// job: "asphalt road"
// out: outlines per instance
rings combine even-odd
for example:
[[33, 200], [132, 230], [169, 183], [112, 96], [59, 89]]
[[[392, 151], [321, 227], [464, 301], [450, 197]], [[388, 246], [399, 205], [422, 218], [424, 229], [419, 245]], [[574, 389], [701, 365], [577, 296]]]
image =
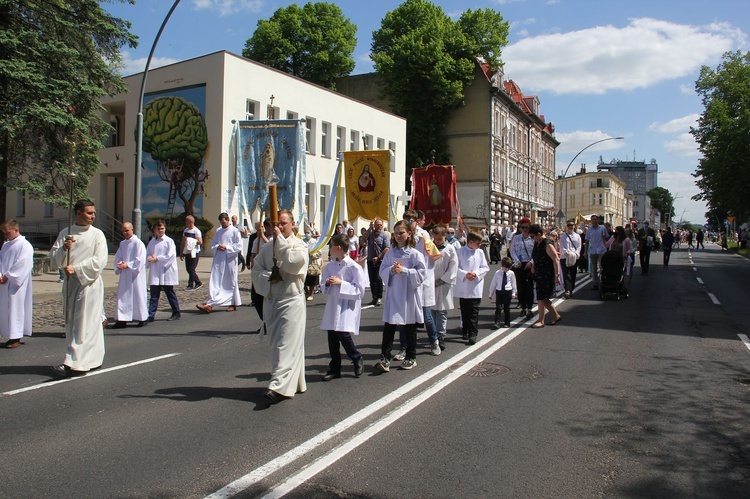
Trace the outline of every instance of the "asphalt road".
[[[342, 379], [321, 382], [329, 361], [325, 334], [317, 328], [325, 305], [320, 294], [307, 307], [307, 393], [268, 408], [262, 396], [269, 378], [268, 342], [250, 332], [260, 325], [253, 308], [198, 316], [192, 303], [183, 303], [183, 320], [108, 332], [106, 365], [94, 375], [51, 383], [47, 367], [61, 361], [65, 340], [42, 330], [19, 349], [0, 351], [1, 497], [154, 498], [282, 496], [306, 497], [750, 497], [750, 351], [737, 334], [748, 335], [745, 316], [750, 263], [711, 244], [705, 251], [675, 250], [669, 270], [660, 265], [661, 253], [653, 254], [650, 276], [634, 275], [629, 300], [599, 299], [589, 282], [558, 306], [564, 321], [535, 331], [518, 322], [510, 330], [494, 331], [492, 303], [483, 300], [479, 344], [470, 348], [452, 333], [443, 356], [430, 357], [425, 332], [421, 332], [417, 369], [376, 375], [371, 367], [378, 358], [382, 324], [380, 307], [363, 310], [362, 333], [356, 340], [366, 359], [366, 375], [356, 380], [347, 364]], [[456, 310], [448, 323], [454, 334], [459, 330]]]

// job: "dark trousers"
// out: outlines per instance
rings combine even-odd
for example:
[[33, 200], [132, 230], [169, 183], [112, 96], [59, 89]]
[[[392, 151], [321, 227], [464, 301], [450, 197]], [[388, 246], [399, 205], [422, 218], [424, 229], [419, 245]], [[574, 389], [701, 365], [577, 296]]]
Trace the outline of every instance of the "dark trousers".
[[370, 259], [367, 262], [371, 293], [372, 293], [373, 300], [382, 299], [383, 295], [383, 283], [379, 275], [379, 273], [381, 266], [381, 262], [379, 259], [377, 263], [373, 263]]
[[640, 265], [642, 269], [642, 274], [648, 274], [650, 262], [651, 248], [645, 247], [639, 252], [640, 258]]
[[197, 274], [196, 270], [200, 256], [196, 255], [193, 259], [189, 254], [184, 255], [185, 263], [186, 270], [188, 274], [188, 286], [201, 285], [202, 283], [200, 279]]
[[341, 372], [342, 357], [340, 351], [340, 346], [343, 346], [348, 357], [355, 363], [361, 361], [362, 354], [357, 349], [353, 341], [352, 335], [348, 332], [340, 332], [328, 330], [328, 343], [331, 360], [329, 364], [330, 370], [337, 373]]
[[529, 311], [533, 308], [533, 286], [529, 278], [531, 270], [525, 268], [525, 263], [521, 263], [521, 267], [513, 269], [516, 276], [518, 295], [518, 301], [522, 309]]
[[512, 291], [508, 290], [496, 290], [495, 323], [500, 323], [502, 311], [504, 314], [504, 324], [509, 325], [511, 321], [510, 318], [510, 307], [512, 296]]
[[477, 338], [478, 330], [479, 306], [481, 302], [481, 298], [459, 298], [462, 326], [462, 333], [470, 338]]
[[154, 317], [158, 307], [161, 292], [163, 289], [172, 310], [172, 315], [181, 315], [179, 305], [176, 294], [172, 285], [151, 285], [150, 290], [149, 317]]
[[264, 297], [258, 294], [253, 285], [251, 288], [251, 300], [254, 307], [261, 321], [263, 320], [263, 311]]
[[577, 264], [569, 267], [565, 266], [565, 260], [561, 260], [560, 264], [563, 270], [564, 284], [564, 290], [572, 292], [575, 288], [575, 284], [578, 271]]
[[663, 248], [663, 262], [664, 266], [668, 266], [671, 254], [672, 248], [665, 248], [667, 247]]
[[246, 266], [246, 262], [245, 259], [241, 253], [239, 253], [238, 256], [238, 266], [242, 266], [243, 270]]
[[[386, 360], [390, 361], [392, 357], [392, 349], [397, 325], [388, 323], [384, 323], [381, 351], [381, 356]], [[406, 359], [416, 359], [416, 348], [417, 336], [416, 332], [417, 324], [407, 324], [402, 326], [407, 340], [406, 353]]]

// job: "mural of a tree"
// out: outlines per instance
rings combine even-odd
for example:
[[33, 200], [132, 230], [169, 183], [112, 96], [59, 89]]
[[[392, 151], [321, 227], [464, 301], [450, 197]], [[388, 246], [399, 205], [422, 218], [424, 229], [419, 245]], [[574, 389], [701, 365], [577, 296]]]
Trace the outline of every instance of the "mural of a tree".
[[207, 131], [204, 119], [196, 106], [180, 97], [168, 96], [152, 100], [144, 107], [143, 140], [143, 150], [151, 154], [152, 159], [157, 162], [157, 173], [162, 180], [170, 184], [170, 189], [177, 189], [177, 194], [183, 202], [185, 214], [193, 215], [195, 201], [203, 190], [203, 184], [208, 177], [208, 172], [202, 168], [204, 155], [208, 147]]

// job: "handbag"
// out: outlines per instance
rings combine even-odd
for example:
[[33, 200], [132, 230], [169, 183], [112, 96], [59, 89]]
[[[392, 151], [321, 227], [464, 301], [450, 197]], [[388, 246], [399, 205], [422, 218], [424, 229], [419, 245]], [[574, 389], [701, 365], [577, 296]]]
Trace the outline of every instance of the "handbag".
[[318, 276], [322, 273], [321, 270], [320, 258], [317, 254], [315, 257], [311, 256], [310, 262], [308, 268], [307, 274], [313, 276]]

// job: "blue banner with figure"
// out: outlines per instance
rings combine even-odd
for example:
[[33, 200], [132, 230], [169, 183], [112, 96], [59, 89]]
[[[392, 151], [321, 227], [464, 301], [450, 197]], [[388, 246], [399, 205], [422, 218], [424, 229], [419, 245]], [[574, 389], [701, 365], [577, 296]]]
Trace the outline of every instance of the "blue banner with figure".
[[302, 226], [305, 216], [304, 194], [306, 185], [305, 158], [305, 129], [301, 120], [268, 120], [266, 121], [239, 121], [236, 127], [236, 135], [235, 139], [237, 163], [237, 179], [240, 208], [241, 213], [252, 214], [256, 209], [268, 210], [268, 186], [276, 183], [279, 207], [294, 212], [296, 224]]

